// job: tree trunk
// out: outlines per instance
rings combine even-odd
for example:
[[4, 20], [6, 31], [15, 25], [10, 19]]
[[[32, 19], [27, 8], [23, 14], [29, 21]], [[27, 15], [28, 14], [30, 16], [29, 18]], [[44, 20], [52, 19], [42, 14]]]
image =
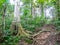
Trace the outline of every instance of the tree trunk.
[[4, 4], [3, 7], [4, 7], [3, 12], [3, 14], [2, 21], [3, 19], [2, 24], [3, 25], [2, 30], [5, 30], [5, 18], [6, 8], [6, 4]]
[[35, 13], [35, 7], [33, 5], [32, 10], [32, 15], [34, 18], [36, 14]]
[[40, 7], [41, 13], [41, 15], [44, 15], [44, 10], [43, 3], [41, 3], [39, 7]]
[[20, 1], [19, 0], [15, 0], [15, 4], [14, 11], [14, 21], [19, 22], [20, 22]]
[[33, 18], [36, 16], [35, 11], [36, 8], [33, 1], [31, 0], [31, 14]]
[[[13, 34], [17, 35], [17, 36], [21, 35], [24, 36], [28, 36], [30, 35], [26, 33], [21, 25], [20, 20], [20, 0], [15, 0], [15, 4], [14, 11], [14, 18], [13, 22], [11, 26], [11, 31], [12, 29], [14, 33], [12, 34], [15, 35]], [[15, 33], [16, 30], [17, 32], [17, 34], [16, 34]]]

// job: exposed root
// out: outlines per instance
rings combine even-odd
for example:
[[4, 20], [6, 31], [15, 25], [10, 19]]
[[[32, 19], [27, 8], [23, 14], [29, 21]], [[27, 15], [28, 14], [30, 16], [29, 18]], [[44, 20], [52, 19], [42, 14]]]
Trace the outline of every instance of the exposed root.
[[30, 36], [29, 32], [25, 31], [21, 24], [19, 23], [16, 24], [16, 22], [13, 22], [10, 28], [11, 32], [15, 30], [17, 30], [17, 32], [16, 36], [25, 36], [29, 37]]
[[30, 34], [25, 31], [24, 32], [24, 27], [23, 29], [20, 23], [18, 26], [18, 31], [17, 36], [21, 35], [22, 36], [28, 36], [29, 38]]

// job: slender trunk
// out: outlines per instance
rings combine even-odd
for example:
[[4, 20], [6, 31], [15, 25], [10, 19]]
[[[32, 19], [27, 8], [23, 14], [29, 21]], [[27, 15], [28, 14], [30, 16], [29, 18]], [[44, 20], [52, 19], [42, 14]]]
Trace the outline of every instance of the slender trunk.
[[33, 9], [32, 4], [33, 4], [32, 0], [31, 1], [31, 16], [32, 14], [32, 7]]
[[41, 15], [41, 5], [39, 5], [39, 15]]
[[32, 0], [31, 1], [31, 14], [34, 19], [35, 13], [35, 7]]
[[40, 4], [41, 10], [41, 15], [44, 15], [44, 10], [43, 3]]
[[5, 30], [5, 18], [6, 8], [6, 4], [2, 6], [4, 7], [3, 11], [3, 18], [2, 16], [3, 23], [2, 21], [3, 28], [1, 29]]
[[[56, 18], [54, 19], [58, 19], [59, 22], [60, 18], [60, 0], [56, 0], [55, 3], [56, 14]], [[59, 25], [60, 23], [58, 22], [57, 21], [56, 25]]]
[[57, 18], [60, 19], [60, 0], [56, 0], [55, 4], [56, 2], [55, 6], [57, 11]]
[[35, 7], [32, 7], [32, 16], [35, 17]]

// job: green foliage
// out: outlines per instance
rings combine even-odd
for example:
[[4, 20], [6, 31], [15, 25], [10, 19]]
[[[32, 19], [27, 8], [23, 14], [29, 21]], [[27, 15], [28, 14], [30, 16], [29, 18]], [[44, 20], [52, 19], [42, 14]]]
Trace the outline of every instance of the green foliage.
[[13, 20], [13, 16], [11, 15], [9, 16], [8, 14], [5, 18], [5, 30], [9, 30]]
[[1, 0], [3, 1], [0, 0], [0, 7], [4, 2], [5, 4], [6, 0]]
[[21, 23], [22, 25], [26, 30], [35, 31], [36, 28], [39, 27], [43, 26], [46, 22], [45, 17], [42, 15], [41, 17], [37, 16], [36, 15], [34, 19], [32, 16], [32, 15], [23, 16], [25, 15], [21, 16]]
[[[29, 4], [31, 2], [31, 0], [20, 0], [26, 4], [28, 3]], [[33, 0], [32, 0], [33, 1]]]
[[[41, 16], [37, 16], [37, 15], [33, 18], [31, 14], [30, 15], [31, 11], [30, 8], [31, 10], [30, 4], [32, 0], [23, 0], [21, 1], [25, 4], [23, 8], [24, 10], [23, 11], [23, 15], [21, 15], [21, 22], [20, 22], [25, 30], [29, 30], [30, 31], [35, 32], [35, 29], [38, 28], [42, 27], [44, 24], [50, 24], [51, 20], [47, 20], [44, 15], [43, 13]], [[13, 15], [14, 7], [10, 5], [7, 5], [7, 7], [6, 11], [7, 9], [6, 13], [7, 15], [5, 17], [5, 28], [3, 37], [4, 39], [3, 43], [1, 44], [0, 45], [14, 45], [23, 37], [18, 36], [20, 37], [14, 36], [12, 36], [12, 34], [10, 30], [9, 31], [10, 27], [11, 23], [12, 24], [13, 19]], [[0, 24], [1, 25], [1, 26], [0, 27], [0, 28], [3, 27], [3, 25], [2, 24], [2, 20], [3, 22], [2, 18], [3, 12], [4, 7], [3, 6], [6, 2], [6, 0], [0, 0], [0, 12], [1, 10], [0, 15]], [[47, 3], [49, 6], [53, 4], [50, 4], [56, 1], [57, 0], [50, 0], [50, 2], [47, 0], [36, 0], [39, 5], [42, 3], [45, 4], [47, 1]], [[60, 21], [57, 17], [57, 19], [53, 21], [52, 20], [53, 24], [55, 24], [59, 31], [60, 28], [59, 25], [60, 27]], [[31, 43], [32, 43], [32, 40], [31, 40], [27, 38], [28, 39], [25, 39], [26, 42]], [[59, 16], [58, 15], [58, 17], [59, 17]], [[15, 32], [15, 31], [14, 30], [14, 32]], [[58, 27], [59, 27], [59, 28], [58, 28]]]
[[38, 2], [36, 3], [40, 3], [39, 4], [48, 2], [50, 0], [35, 0]]
[[21, 37], [13, 36], [11, 32], [9, 30], [5, 30], [4, 33], [5, 34], [3, 38], [4, 40], [0, 45], [16, 45], [18, 41], [19, 41]]

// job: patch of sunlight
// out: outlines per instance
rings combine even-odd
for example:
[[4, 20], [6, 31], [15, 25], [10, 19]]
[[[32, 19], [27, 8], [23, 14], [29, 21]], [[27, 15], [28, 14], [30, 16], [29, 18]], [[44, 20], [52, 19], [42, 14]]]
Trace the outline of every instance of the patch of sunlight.
[[45, 12], [46, 13], [46, 17], [53, 18], [53, 17], [50, 12], [52, 12], [50, 11], [54, 8], [52, 7], [48, 8], [47, 8]]
[[[10, 4], [13, 5], [15, 4], [15, 0], [10, 0]], [[20, 6], [24, 5], [23, 4], [23, 2], [20, 2]]]
[[10, 0], [10, 4], [12, 5], [13, 4], [14, 6], [14, 0]]

